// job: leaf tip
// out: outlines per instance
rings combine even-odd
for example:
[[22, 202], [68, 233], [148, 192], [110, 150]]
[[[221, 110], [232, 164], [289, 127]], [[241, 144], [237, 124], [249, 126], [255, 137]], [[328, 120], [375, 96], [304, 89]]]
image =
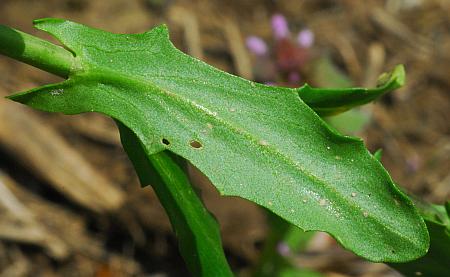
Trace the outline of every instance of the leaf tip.
[[399, 63], [391, 72], [387, 72], [380, 75], [377, 82], [377, 87], [388, 86], [392, 87], [391, 88], [391, 89], [395, 89], [399, 88], [403, 86], [405, 82], [405, 75], [406, 77], [404, 65], [400, 64]]
[[301, 93], [304, 93], [305, 91], [309, 91], [313, 88], [307, 83], [304, 83], [303, 85], [294, 89], [296, 91], [300, 98], [301, 100]]
[[406, 76], [404, 65], [400, 64], [394, 68], [392, 75], [392, 78], [394, 78], [396, 83], [397, 83], [398, 87], [400, 87], [404, 85]]
[[381, 159], [383, 154], [383, 150], [381, 148], [377, 150], [376, 150], [374, 154], [373, 153], [374, 158], [380, 162], [381, 162]]
[[47, 31], [49, 26], [59, 25], [65, 23], [66, 21], [67, 20], [56, 18], [40, 18], [42, 19], [37, 19], [33, 20], [33, 26], [38, 29], [40, 30]]
[[20, 102], [20, 93], [16, 93], [12, 95], [5, 96], [5, 99], [11, 100], [16, 102]]
[[151, 34], [158, 34], [160, 36], [167, 38], [169, 38], [169, 30], [167, 24], [163, 23], [153, 28], [146, 32], [146, 33]]

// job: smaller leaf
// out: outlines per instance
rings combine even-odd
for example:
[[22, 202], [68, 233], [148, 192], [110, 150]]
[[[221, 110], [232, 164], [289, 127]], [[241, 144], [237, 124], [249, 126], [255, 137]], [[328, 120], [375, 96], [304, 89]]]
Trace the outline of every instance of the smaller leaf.
[[382, 95], [388, 92], [396, 89], [402, 86], [405, 80], [405, 73], [403, 65], [396, 66], [392, 72], [382, 74], [379, 78], [377, 87], [372, 89], [362, 88], [344, 88], [334, 89], [312, 88], [307, 84], [297, 89], [299, 95], [301, 99], [321, 116], [327, 116], [337, 114], [348, 110], [356, 106], [362, 105], [370, 102]]
[[383, 151], [381, 148], [376, 151], [375, 152], [373, 155], [375, 159], [377, 159], [380, 163], [382, 158], [383, 152]]
[[306, 269], [292, 268], [288, 268], [279, 273], [279, 277], [323, 277], [324, 275], [314, 271]]
[[334, 116], [325, 118], [325, 121], [335, 128], [340, 133], [353, 136], [358, 134], [360, 132], [367, 126], [370, 121], [370, 114], [360, 109], [352, 109], [345, 112]]
[[[435, 277], [448, 276], [450, 269], [450, 217], [444, 206], [434, 205], [415, 200], [415, 203], [426, 223], [430, 236], [430, 247], [428, 253], [424, 256], [416, 260], [406, 263], [393, 263], [389, 265], [394, 268], [406, 276], [420, 276]], [[450, 202], [446, 202], [447, 207], [450, 203]]]

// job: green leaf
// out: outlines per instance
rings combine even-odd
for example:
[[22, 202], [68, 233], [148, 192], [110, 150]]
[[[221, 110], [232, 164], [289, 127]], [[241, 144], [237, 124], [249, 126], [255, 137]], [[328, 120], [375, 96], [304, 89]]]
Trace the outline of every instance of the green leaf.
[[305, 103], [306, 103], [318, 113], [323, 116], [327, 116], [332, 115], [346, 111], [356, 106], [368, 103], [376, 99], [383, 94], [401, 87], [405, 81], [405, 73], [403, 65], [397, 65], [392, 72], [382, 74], [379, 78], [377, 87], [372, 89], [362, 88], [340, 88], [334, 89], [312, 88], [307, 84], [297, 89], [299, 95]]
[[179, 242], [180, 251], [191, 273], [195, 276], [233, 276], [224, 256], [218, 224], [205, 208], [193, 189], [184, 173], [174, 160], [165, 151], [152, 155], [146, 155], [145, 149], [132, 131], [117, 121], [123, 146], [133, 164], [142, 184], [146, 185], [151, 184], [167, 213]]
[[[209, 177], [221, 194], [239, 196], [264, 206], [286, 220], [305, 230], [319, 230], [328, 232], [347, 248], [372, 261], [409, 261], [426, 253], [429, 241], [425, 225], [412, 203], [394, 184], [382, 165], [368, 152], [360, 139], [342, 136], [329, 129], [322, 119], [298, 97], [302, 90], [265, 86], [230, 75], [182, 53], [171, 44], [166, 27], [161, 26], [143, 34], [123, 35], [110, 33], [59, 19], [36, 20], [36, 27], [52, 34], [74, 53], [75, 59], [68, 81], [42, 87], [10, 97], [14, 100], [42, 110], [71, 114], [94, 111], [111, 116], [133, 131], [148, 155], [168, 150], [187, 159]], [[395, 83], [389, 82], [383, 88], [395, 87]], [[303, 92], [312, 93], [310, 88], [304, 88]]]
[[287, 268], [280, 272], [280, 274], [276, 276], [279, 277], [324, 277], [324, 275], [314, 271], [306, 269], [291, 268]]
[[444, 206], [434, 205], [416, 201], [417, 205], [427, 225], [430, 236], [430, 248], [427, 254], [423, 257], [408, 263], [389, 264], [394, 268], [406, 276], [420, 276], [435, 277], [448, 276], [450, 269], [450, 215], [446, 211]]
[[382, 158], [383, 152], [383, 150], [381, 149], [377, 149], [379, 150], [376, 150], [374, 154], [373, 153], [374, 158], [378, 160], [380, 163]]
[[[324, 119], [330, 126], [335, 128], [339, 132], [346, 135], [355, 135], [363, 129], [370, 121], [371, 114], [358, 108], [345, 111], [339, 114], [336, 113], [344, 110], [341, 108], [342, 104], [334, 106], [335, 110], [332, 109], [327, 113], [322, 112], [322, 116], [332, 115]], [[332, 61], [328, 55], [326, 55], [315, 60], [312, 65], [312, 76], [311, 81], [315, 84], [321, 87], [344, 88], [352, 87], [352, 82]], [[347, 105], [351, 105], [353, 100], [352, 98], [346, 98], [347, 94], [337, 93], [332, 95], [338, 96], [338, 99], [330, 99], [329, 101], [335, 103], [341, 103], [341, 97], [350, 101]], [[316, 108], [319, 113], [321, 110], [321, 106], [314, 107], [314, 103], [317, 99], [313, 97], [311, 100], [303, 99], [311, 107]], [[322, 93], [318, 92], [311, 95], [321, 97]], [[351, 94], [351, 89], [346, 91]], [[303, 97], [301, 93], [299, 97]]]
[[370, 114], [366, 112], [362, 111], [358, 109], [353, 109], [348, 111], [347, 111], [335, 116], [324, 118], [325, 121], [333, 127], [340, 133], [350, 135], [354, 135], [363, 130], [365, 126], [367, 126], [370, 121]]

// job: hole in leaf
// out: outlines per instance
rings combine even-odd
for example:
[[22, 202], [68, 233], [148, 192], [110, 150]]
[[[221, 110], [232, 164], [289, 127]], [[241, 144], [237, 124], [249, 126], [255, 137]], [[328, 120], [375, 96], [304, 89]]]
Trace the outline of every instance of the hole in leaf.
[[197, 149], [202, 148], [202, 145], [199, 141], [193, 140], [190, 142], [190, 146]]
[[164, 138], [161, 140], [162, 144], [163, 144], [167, 146], [171, 145], [170, 144], [170, 141]]

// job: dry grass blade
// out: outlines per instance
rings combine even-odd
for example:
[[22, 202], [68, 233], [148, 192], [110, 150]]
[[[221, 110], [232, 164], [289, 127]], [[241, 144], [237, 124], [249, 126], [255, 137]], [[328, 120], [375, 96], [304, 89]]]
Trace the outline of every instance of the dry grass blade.
[[0, 206], [3, 211], [3, 215], [0, 220], [0, 238], [9, 240], [18, 241], [23, 243], [34, 244], [38, 245], [46, 249], [49, 255], [57, 259], [63, 259], [68, 257], [69, 253], [68, 247], [65, 243], [45, 229], [36, 219], [35, 215], [24, 205], [20, 202], [10, 190], [9, 186], [15, 185], [13, 181], [5, 175], [0, 173]]
[[[86, 227], [82, 218], [31, 193], [24, 189], [12, 179], [0, 172], [0, 206], [4, 207], [10, 217], [2, 217], [0, 232], [0, 237], [24, 243], [36, 244], [44, 248], [54, 259], [65, 259], [70, 255], [74, 253], [79, 253], [95, 259], [100, 259], [106, 255], [101, 248], [101, 244], [89, 236], [85, 231]], [[8, 222], [6, 220], [10, 218]]]
[[228, 42], [229, 48], [231, 53], [233, 57], [233, 61], [238, 75], [244, 78], [251, 80], [253, 79], [253, 75], [251, 63], [249, 55], [247, 50], [243, 41], [242, 35], [238, 26], [235, 21], [230, 18], [224, 18], [223, 32]]
[[200, 29], [198, 21], [196, 15], [190, 11], [184, 8], [178, 7], [170, 9], [169, 16], [170, 20], [184, 28], [184, 39], [186, 43], [188, 50], [189, 54], [203, 61], [203, 50], [200, 36]]

